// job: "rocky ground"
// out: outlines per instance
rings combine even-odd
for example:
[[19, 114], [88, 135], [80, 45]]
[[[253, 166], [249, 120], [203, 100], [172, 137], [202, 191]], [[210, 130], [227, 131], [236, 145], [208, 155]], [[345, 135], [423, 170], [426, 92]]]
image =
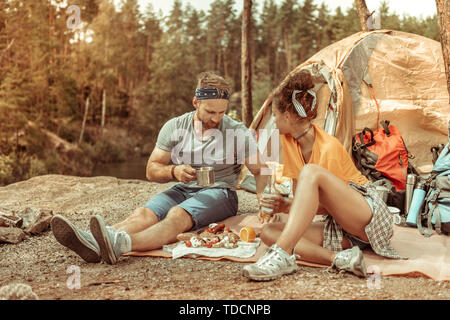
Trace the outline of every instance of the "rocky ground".
[[[49, 230], [38, 235], [28, 236], [19, 244], [0, 244], [0, 287], [16, 283], [29, 284], [40, 299], [58, 300], [101, 299], [193, 299], [197, 300], [222, 299], [284, 300], [289, 299], [373, 299], [377, 300], [394, 299], [450, 299], [450, 282], [438, 282], [424, 278], [388, 277], [360, 279], [350, 274], [329, 274], [326, 269], [303, 267], [296, 274], [271, 282], [251, 282], [241, 276], [242, 263], [223, 261], [215, 262], [195, 260], [187, 258], [173, 260], [165, 258], [141, 257], [124, 257], [115, 265], [86, 263], [75, 254], [58, 244]], [[102, 214], [107, 224], [124, 219], [135, 208], [143, 204], [151, 196], [167, 188], [168, 184], [159, 185], [137, 180], [120, 180], [110, 177], [83, 178], [57, 175], [48, 175], [35, 178], [0, 188], [0, 207], [14, 213], [29, 208], [37, 210], [49, 210], [67, 217], [78, 226], [87, 230], [91, 214]], [[255, 195], [242, 191], [238, 191], [240, 201], [239, 214], [254, 212], [257, 205]]]

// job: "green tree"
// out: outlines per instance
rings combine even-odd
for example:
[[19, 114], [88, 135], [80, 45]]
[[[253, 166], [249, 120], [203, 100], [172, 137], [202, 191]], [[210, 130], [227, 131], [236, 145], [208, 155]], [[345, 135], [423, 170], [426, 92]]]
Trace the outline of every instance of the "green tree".
[[[168, 18], [165, 26], [166, 30], [172, 30], [172, 33], [166, 32], [162, 34], [159, 42], [155, 44], [155, 48], [150, 65], [151, 78], [145, 85], [143, 90], [148, 90], [152, 103], [151, 113], [146, 120], [156, 133], [164, 122], [174, 116], [192, 109], [192, 98], [195, 87], [195, 78], [196, 74], [195, 57], [189, 56], [183, 33], [184, 28], [184, 14], [181, 7], [181, 2], [175, 1], [171, 13]], [[141, 101], [141, 109], [145, 105], [145, 101]]]
[[203, 66], [205, 58], [207, 54], [207, 48], [205, 45], [207, 36], [203, 26], [206, 16], [203, 11], [199, 11], [195, 9], [190, 5], [188, 5], [185, 12], [186, 17], [185, 30], [185, 43], [189, 56], [192, 56], [195, 60], [195, 65], [191, 67], [195, 69], [194, 73], [195, 72], [200, 72], [200, 70]]
[[[274, 0], [265, 0], [263, 6], [260, 18], [261, 24], [255, 28], [258, 32], [258, 36], [254, 40], [259, 40], [256, 46], [257, 50], [257, 62], [259, 58], [258, 52], [264, 60], [260, 65], [266, 67], [260, 72], [264, 72], [272, 82], [275, 81], [277, 69], [277, 65], [276, 64], [279, 44], [277, 16], [278, 12], [278, 8]], [[254, 66], [258, 66], [256, 62]]]
[[361, 27], [356, 7], [354, 3], [353, 3], [352, 7], [351, 7], [346, 11], [346, 15], [344, 21], [344, 26], [345, 32], [344, 36], [346, 37], [361, 31]]
[[392, 14], [390, 13], [390, 9], [387, 1], [382, 1], [380, 5], [379, 9], [381, 20], [381, 25], [383, 29], [401, 30], [401, 24], [400, 19], [397, 14]]
[[234, 70], [232, 70], [233, 66], [240, 65], [240, 51], [239, 50], [241, 35], [240, 31], [241, 21], [236, 15], [236, 11], [234, 8], [234, 0], [215, 0], [210, 7], [206, 25], [207, 33], [207, 40], [206, 45], [208, 50], [206, 55], [207, 63], [207, 69], [211, 70], [215, 70], [222, 74], [225, 78], [232, 78], [237, 80], [236, 85], [240, 84], [240, 71], [237, 78]]
[[327, 36], [331, 43], [338, 41], [342, 39], [346, 36], [347, 33], [345, 29], [345, 16], [342, 11], [340, 7], [336, 7], [335, 14], [331, 17], [330, 26], [328, 30], [327, 31]]
[[298, 4], [297, 0], [284, 0], [278, 12], [278, 17], [277, 21], [280, 26], [280, 38], [282, 42], [281, 46], [284, 54], [285, 60], [284, 68], [280, 71], [283, 73], [289, 72], [294, 67], [293, 47], [292, 47], [296, 40], [294, 37], [295, 23], [298, 18]]
[[319, 50], [325, 47], [329, 44], [330, 44], [330, 40], [328, 36], [328, 34], [331, 30], [330, 29], [330, 25], [329, 21], [331, 17], [330, 12], [326, 4], [324, 3], [323, 2], [318, 10], [316, 24], [317, 22], [317, 29], [315, 33], [316, 35], [316, 42], [317, 50]]
[[317, 9], [316, 5], [314, 4], [314, 0], [304, 0], [304, 4], [299, 6], [299, 11], [298, 17], [296, 23], [296, 29], [294, 33], [296, 42], [293, 47], [296, 53], [295, 55], [296, 57], [295, 66], [303, 62], [314, 53], [317, 49], [316, 38], [315, 33], [317, 29], [317, 25], [316, 20], [315, 13]]

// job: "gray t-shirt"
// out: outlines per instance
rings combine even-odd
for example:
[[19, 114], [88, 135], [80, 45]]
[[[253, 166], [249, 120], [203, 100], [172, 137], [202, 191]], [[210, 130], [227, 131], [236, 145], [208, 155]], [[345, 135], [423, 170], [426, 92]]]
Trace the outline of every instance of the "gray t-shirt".
[[[256, 154], [257, 150], [257, 144], [251, 132], [241, 123], [234, 120], [225, 114], [217, 128], [206, 130], [204, 134], [207, 138], [200, 139], [194, 131], [194, 117], [195, 111], [174, 118], [165, 123], [159, 133], [156, 146], [161, 149], [170, 152], [173, 164], [189, 164], [195, 169], [207, 166], [213, 167], [215, 172], [215, 184], [210, 188], [219, 187], [235, 190], [238, 183], [239, 175], [246, 158]], [[182, 183], [183, 186], [194, 188], [204, 188], [197, 185], [196, 179], [188, 183]]]

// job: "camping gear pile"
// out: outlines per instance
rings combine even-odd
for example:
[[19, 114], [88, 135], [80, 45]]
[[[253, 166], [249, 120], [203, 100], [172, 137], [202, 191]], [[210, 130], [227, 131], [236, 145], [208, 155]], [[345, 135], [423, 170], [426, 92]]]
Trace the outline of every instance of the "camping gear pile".
[[[418, 35], [389, 30], [376, 30], [369, 32], [359, 32], [325, 48], [291, 71], [288, 77], [302, 70], [308, 70], [314, 78], [318, 109], [318, 116], [313, 122], [338, 139], [349, 153], [353, 155], [357, 166], [368, 178], [389, 190], [387, 205], [399, 208], [405, 220], [407, 213], [404, 206], [406, 182], [408, 174], [414, 174], [419, 177], [428, 175], [433, 169], [433, 164], [437, 159], [438, 151], [443, 150], [442, 145], [447, 139], [447, 124], [450, 119], [449, 99], [441, 46], [439, 42]], [[271, 99], [269, 95], [249, 128], [256, 130], [261, 153], [270, 153], [273, 133], [276, 129], [271, 110]], [[253, 193], [256, 189], [254, 179], [248, 170], [243, 170], [240, 187]], [[271, 161], [283, 163], [281, 149], [276, 160], [271, 154]], [[269, 130], [269, 134], [258, 134], [261, 129]]]
[[[438, 234], [445, 233], [450, 234], [450, 120], [448, 124], [449, 129], [447, 145], [442, 149], [434, 165], [433, 170], [429, 177], [422, 184], [424, 189], [415, 188], [419, 194], [427, 193], [423, 197], [418, 212], [413, 211], [414, 207], [410, 208], [408, 214], [408, 218], [412, 223], [414, 227], [414, 221], [421, 234], [427, 237], [432, 235], [433, 225]], [[427, 226], [426, 232], [422, 226], [424, 222]], [[416, 193], [414, 190], [413, 199]], [[413, 220], [415, 217], [416, 221]]]

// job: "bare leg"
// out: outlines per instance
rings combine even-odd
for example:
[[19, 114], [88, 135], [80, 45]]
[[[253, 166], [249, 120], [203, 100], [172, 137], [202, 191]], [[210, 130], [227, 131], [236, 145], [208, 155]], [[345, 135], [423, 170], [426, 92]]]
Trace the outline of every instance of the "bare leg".
[[[307, 229], [294, 248], [294, 253], [300, 255], [301, 260], [314, 263], [326, 265], [331, 265], [334, 258], [334, 253], [330, 250], [327, 249], [322, 246], [323, 242], [323, 234], [324, 222], [313, 222]], [[270, 246], [275, 243], [279, 238], [286, 223], [272, 223], [265, 226], [262, 232], [261, 237], [262, 241], [267, 245]], [[344, 237], [342, 244], [344, 249], [351, 247], [349, 241]]]
[[140, 232], [144, 230], [157, 223], [159, 220], [155, 213], [151, 209], [147, 208], [137, 208], [132, 215], [128, 217], [123, 221], [112, 226], [117, 230], [122, 230], [128, 233], [129, 235]]
[[[287, 252], [292, 252], [294, 248], [306, 232], [312, 221], [316, 213], [320, 203], [344, 230], [358, 237], [363, 240], [368, 241], [365, 231], [365, 226], [372, 220], [372, 213], [368, 204], [362, 195], [325, 169], [317, 165], [306, 165], [302, 170], [298, 180], [298, 184], [292, 205], [289, 214], [288, 221], [279, 238], [276, 243]], [[335, 253], [332, 257], [334, 260]]]
[[144, 230], [137, 233], [130, 234], [132, 245], [132, 251], [146, 251], [161, 248], [162, 246], [176, 241], [176, 236], [181, 233], [191, 229], [194, 223], [190, 214], [183, 209], [177, 206], [170, 209], [165, 219], [155, 224]]

